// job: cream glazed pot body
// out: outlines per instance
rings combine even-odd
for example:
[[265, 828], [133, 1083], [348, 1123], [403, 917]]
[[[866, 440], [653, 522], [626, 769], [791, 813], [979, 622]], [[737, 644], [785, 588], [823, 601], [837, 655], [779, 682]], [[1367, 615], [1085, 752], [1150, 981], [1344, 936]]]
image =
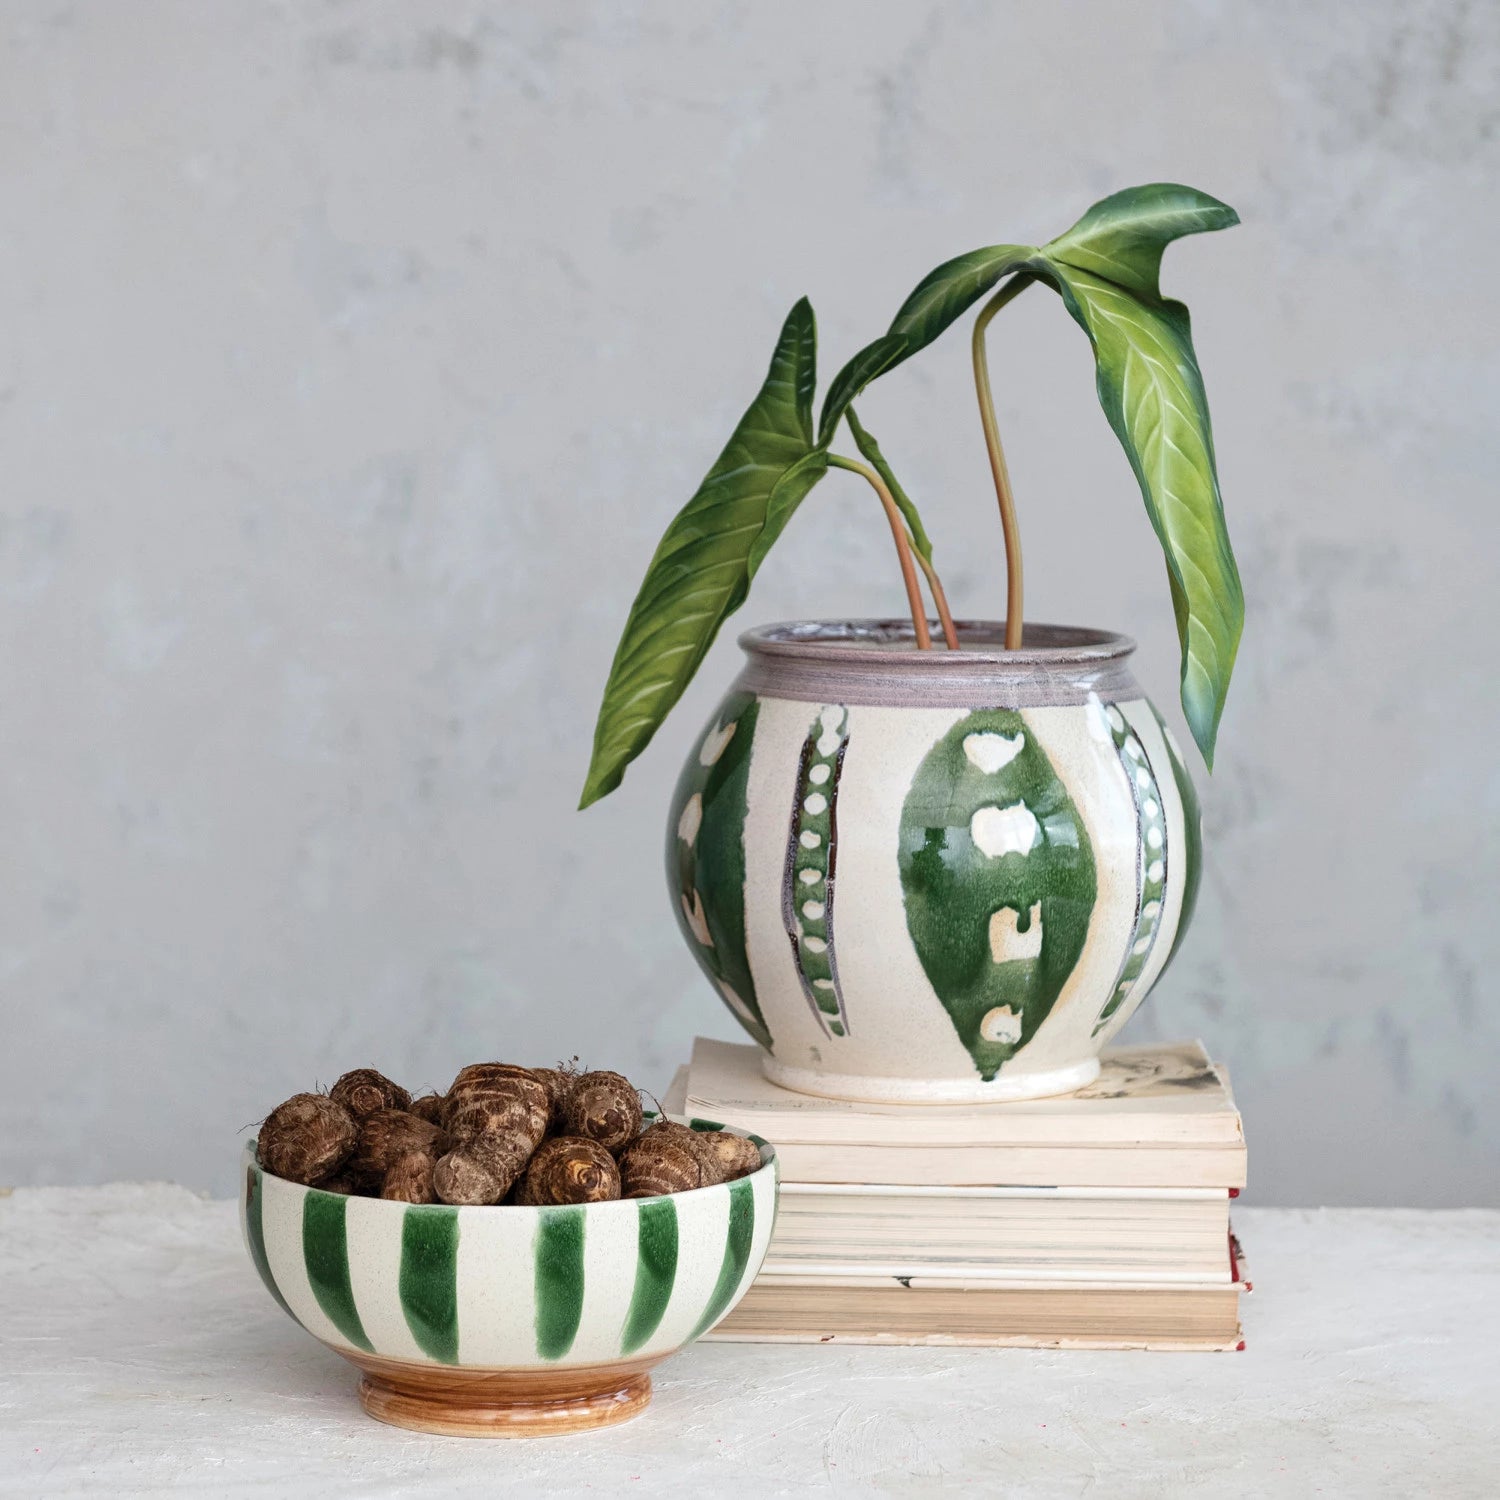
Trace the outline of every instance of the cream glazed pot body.
[[1027, 625], [1022, 650], [1002, 651], [1000, 626], [961, 624], [962, 652], [917, 652], [900, 622], [852, 621], [768, 626], [740, 637], [749, 661], [691, 751], [672, 802], [667, 833], [667, 876], [682, 933], [720, 997], [763, 1048], [766, 1074], [781, 1085], [822, 1096], [910, 1102], [1024, 1098], [1076, 1090], [1097, 1076], [1099, 1052], [1140, 1004], [1173, 955], [1191, 917], [1202, 862], [1198, 803], [1174, 739], [1129, 672], [1130, 639], [1098, 631]]

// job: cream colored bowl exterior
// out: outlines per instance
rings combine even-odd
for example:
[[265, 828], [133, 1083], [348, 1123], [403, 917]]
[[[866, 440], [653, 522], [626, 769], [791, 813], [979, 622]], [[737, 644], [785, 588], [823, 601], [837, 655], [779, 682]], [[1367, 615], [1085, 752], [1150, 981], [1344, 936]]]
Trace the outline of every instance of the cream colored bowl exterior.
[[272, 1176], [260, 1169], [252, 1141], [244, 1153], [241, 1216], [247, 1246], [264, 1283], [286, 1312], [316, 1338], [341, 1352], [373, 1354], [407, 1363], [502, 1369], [541, 1369], [647, 1360], [672, 1352], [707, 1331], [735, 1305], [759, 1271], [774, 1223], [778, 1174], [774, 1151], [761, 1141], [763, 1167], [738, 1181], [665, 1197], [550, 1208], [413, 1205], [323, 1192]]

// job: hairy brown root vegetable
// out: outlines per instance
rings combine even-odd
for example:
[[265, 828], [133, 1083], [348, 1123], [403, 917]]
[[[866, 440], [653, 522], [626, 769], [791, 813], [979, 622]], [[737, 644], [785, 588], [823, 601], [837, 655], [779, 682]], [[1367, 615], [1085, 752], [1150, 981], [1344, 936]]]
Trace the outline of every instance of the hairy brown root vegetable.
[[368, 1190], [366, 1180], [350, 1170], [346, 1166], [310, 1185], [321, 1191], [346, 1195], [358, 1195]]
[[434, 1188], [435, 1159], [428, 1151], [413, 1150], [404, 1153], [393, 1162], [386, 1172], [380, 1191], [381, 1199], [411, 1203], [432, 1203], [438, 1200]]
[[442, 1122], [454, 1146], [481, 1135], [503, 1135], [513, 1137], [518, 1150], [528, 1157], [545, 1135], [552, 1112], [547, 1089], [530, 1070], [505, 1064], [477, 1064], [461, 1071], [447, 1094]]
[[618, 1152], [634, 1139], [641, 1130], [642, 1109], [638, 1093], [625, 1077], [615, 1072], [598, 1071], [584, 1074], [577, 1078], [568, 1092], [562, 1114], [562, 1125], [567, 1134], [591, 1139], [613, 1152]]
[[573, 1071], [563, 1067], [553, 1068], [537, 1068], [530, 1070], [547, 1091], [549, 1100], [549, 1129], [558, 1129], [562, 1123], [562, 1112], [565, 1101], [578, 1075]]
[[684, 1124], [667, 1119], [658, 1119], [639, 1136], [639, 1141], [652, 1141], [673, 1142], [690, 1152], [700, 1163], [701, 1179], [699, 1186], [713, 1185], [723, 1180], [717, 1155], [708, 1143], [707, 1135], [694, 1130]]
[[530, 1205], [586, 1203], [617, 1199], [620, 1195], [620, 1173], [613, 1157], [601, 1144], [585, 1138], [564, 1136], [549, 1138], [535, 1151], [520, 1182], [517, 1202]]
[[262, 1167], [276, 1176], [308, 1186], [340, 1169], [353, 1151], [357, 1133], [355, 1119], [343, 1105], [325, 1095], [298, 1094], [277, 1107], [264, 1121], [258, 1133], [257, 1150]]
[[409, 1108], [409, 1112], [435, 1126], [441, 1127], [445, 1101], [444, 1096], [432, 1092], [413, 1098]]
[[517, 1150], [513, 1141], [503, 1137], [479, 1136], [453, 1149], [437, 1161], [433, 1181], [436, 1196], [444, 1203], [460, 1205], [496, 1204], [503, 1199], [525, 1167], [530, 1153]]
[[357, 1120], [381, 1109], [408, 1109], [412, 1098], [406, 1090], [372, 1068], [361, 1068], [343, 1074], [329, 1091], [329, 1096], [346, 1107]]
[[759, 1148], [749, 1139], [728, 1131], [718, 1130], [702, 1132], [699, 1137], [703, 1144], [716, 1158], [722, 1182], [735, 1180], [759, 1169], [761, 1161]]
[[644, 1135], [629, 1145], [619, 1157], [623, 1198], [636, 1198], [688, 1191], [703, 1186], [703, 1167], [701, 1157], [680, 1141], [660, 1136], [651, 1139]]
[[533, 1070], [512, 1064], [496, 1062], [470, 1064], [459, 1071], [450, 1087], [448, 1095], [450, 1099], [483, 1090], [499, 1084], [536, 1081]]
[[356, 1146], [349, 1163], [354, 1172], [380, 1182], [399, 1158], [411, 1152], [422, 1152], [435, 1157], [444, 1146], [439, 1128], [409, 1112], [395, 1109], [383, 1109], [374, 1112], [360, 1122]]
[[260, 1128], [259, 1161], [268, 1172], [332, 1192], [370, 1195], [407, 1203], [495, 1204], [503, 1202], [533, 1205], [583, 1203], [686, 1191], [743, 1176], [761, 1165], [754, 1144], [729, 1132], [695, 1131], [677, 1122], [660, 1119], [644, 1130], [640, 1094], [621, 1073], [603, 1071], [578, 1074], [576, 1057], [571, 1065], [534, 1069], [493, 1061], [462, 1068], [446, 1094], [429, 1093], [416, 1098], [372, 1068], [346, 1072], [327, 1095], [299, 1094], [275, 1109]]

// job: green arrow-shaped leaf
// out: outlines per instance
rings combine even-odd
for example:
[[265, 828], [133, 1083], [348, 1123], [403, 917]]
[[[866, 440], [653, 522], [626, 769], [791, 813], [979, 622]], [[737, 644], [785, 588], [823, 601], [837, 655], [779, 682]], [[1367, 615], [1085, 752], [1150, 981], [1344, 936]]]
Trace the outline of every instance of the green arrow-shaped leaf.
[[887, 333], [855, 354], [834, 378], [826, 395], [819, 423], [819, 443], [828, 444], [847, 410], [868, 384], [927, 346], [1004, 276], [1017, 269], [1036, 253], [1032, 246], [998, 245], [967, 253], [943, 264], [923, 279], [900, 308]]
[[816, 328], [812, 307], [805, 298], [792, 309], [782, 328], [765, 382], [702, 484], [662, 537], [630, 613], [612, 665], [596, 727], [592, 759], [580, 804], [584, 808], [618, 786], [629, 762], [639, 755], [687, 686], [726, 618], [744, 601], [757, 566], [798, 505], [826, 469], [826, 455], [813, 447], [811, 406], [815, 379]]
[[1094, 204], [1071, 229], [1047, 244], [1041, 252], [1054, 262], [1061, 262], [1109, 281], [1142, 298], [1159, 299], [1159, 272], [1164, 249], [1172, 240], [1189, 234], [1231, 227], [1240, 221], [1231, 207], [1195, 189], [1175, 184], [1151, 184], [1121, 191]]
[[1188, 310], [1177, 302], [1146, 303], [1114, 284], [1069, 266], [1057, 265], [1053, 278], [1070, 312], [1088, 334], [1096, 354], [1098, 398], [1137, 476], [1150, 518], [1165, 552], [1182, 654], [1181, 697], [1186, 719], [1207, 764], [1212, 767], [1216, 736], [1243, 625], [1244, 597], [1224, 521], [1205, 393], [1191, 342]]
[[1044, 247], [1027, 269], [1053, 285], [1094, 346], [1098, 397], [1138, 479], [1148, 514], [1164, 550], [1182, 653], [1181, 698], [1188, 724], [1209, 768], [1243, 624], [1244, 597], [1224, 521], [1206, 395], [1191, 339], [1189, 314], [1184, 304], [1161, 297], [1158, 277], [1163, 250], [1175, 237], [1237, 224], [1234, 210], [1203, 193], [1173, 184], [1156, 184], [1120, 192], [1092, 207], [1074, 227]]

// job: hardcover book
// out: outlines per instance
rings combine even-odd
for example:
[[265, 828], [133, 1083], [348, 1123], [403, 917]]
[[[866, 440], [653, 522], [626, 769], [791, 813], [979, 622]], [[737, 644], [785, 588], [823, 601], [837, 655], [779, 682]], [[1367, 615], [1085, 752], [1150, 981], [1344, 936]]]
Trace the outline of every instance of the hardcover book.
[[1198, 1042], [1116, 1048], [1105, 1052], [1097, 1081], [1069, 1096], [989, 1104], [895, 1105], [823, 1099], [782, 1089], [762, 1076], [758, 1047], [698, 1038], [685, 1079], [667, 1093], [667, 1112], [748, 1129], [775, 1143], [786, 1182], [930, 1186], [1155, 1187], [1237, 1189], [1245, 1184], [1244, 1130], [1224, 1069], [1214, 1064]]

